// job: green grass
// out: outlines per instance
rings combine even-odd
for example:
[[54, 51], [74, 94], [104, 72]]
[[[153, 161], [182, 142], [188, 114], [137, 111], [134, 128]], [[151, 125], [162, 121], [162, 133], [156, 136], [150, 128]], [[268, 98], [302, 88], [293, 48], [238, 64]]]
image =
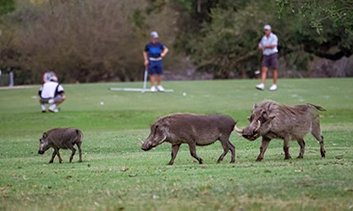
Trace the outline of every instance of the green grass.
[[[277, 210], [353, 210], [353, 141], [353, 79], [314, 79], [288, 80], [282, 79], [277, 92], [261, 91], [253, 89], [257, 81], [247, 80], [171, 82], [166, 82], [164, 86], [177, 90], [173, 93], [133, 93], [108, 91], [108, 87], [140, 87], [142, 83], [115, 83], [64, 85], [68, 97], [59, 114], [40, 113], [36, 97], [37, 87], [22, 89], [0, 90], [0, 210], [200, 210], [231, 210], [235, 209], [256, 210], [264, 209]], [[228, 164], [230, 158], [228, 154], [222, 164], [215, 163], [222, 150], [219, 143], [197, 149], [198, 154], [204, 159], [204, 165], [198, 165], [189, 155], [187, 146], [182, 146], [173, 166], [166, 165], [170, 158], [170, 144], [163, 144], [148, 152], [140, 151], [140, 143], [149, 133], [149, 125], [159, 116], [175, 112], [214, 113], [228, 114], [238, 121], [239, 126], [244, 127], [253, 104], [266, 99], [270, 99], [289, 104], [298, 104], [308, 102], [323, 106], [328, 111], [320, 113], [327, 154], [325, 159], [320, 159], [319, 146], [310, 134], [306, 138], [307, 147], [303, 160], [283, 160], [282, 141], [272, 140], [263, 162], [255, 162], [259, 149], [259, 141], [249, 142], [233, 133], [231, 139], [236, 148], [237, 164]], [[59, 164], [57, 158], [53, 164], [48, 164], [51, 154], [51, 149], [42, 156], [37, 155], [39, 137], [42, 132], [54, 127], [78, 127], [84, 132], [83, 155], [83, 162], [68, 163], [70, 151], [61, 151], [65, 163]], [[291, 142], [291, 157], [296, 157], [299, 151], [297, 143]]]

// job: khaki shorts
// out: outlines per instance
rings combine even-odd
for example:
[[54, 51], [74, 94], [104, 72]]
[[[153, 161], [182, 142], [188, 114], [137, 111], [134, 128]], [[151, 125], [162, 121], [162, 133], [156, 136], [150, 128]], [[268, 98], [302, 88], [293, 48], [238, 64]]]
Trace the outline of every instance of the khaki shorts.
[[43, 104], [48, 103], [46, 104], [50, 103], [48, 102], [50, 99], [54, 99], [54, 103], [60, 102], [64, 100], [64, 97], [61, 95], [57, 95], [56, 97], [52, 98], [40, 98], [40, 103]]

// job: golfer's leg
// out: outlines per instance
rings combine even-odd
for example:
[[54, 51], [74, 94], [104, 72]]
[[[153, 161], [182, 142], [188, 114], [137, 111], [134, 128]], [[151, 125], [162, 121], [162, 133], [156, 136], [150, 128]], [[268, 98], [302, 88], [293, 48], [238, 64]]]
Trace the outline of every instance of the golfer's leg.
[[55, 97], [54, 100], [55, 104], [58, 105], [64, 102], [65, 100], [65, 95], [59, 95]]
[[278, 75], [278, 55], [277, 53], [271, 56], [271, 66], [273, 69], [272, 73], [273, 77], [273, 84], [276, 84], [277, 83]]
[[278, 69], [276, 68], [277, 69], [273, 69], [273, 75], [272, 73], [273, 77], [273, 84], [276, 84], [277, 83], [278, 75]]
[[155, 75], [150, 75], [150, 83], [151, 87], [153, 87], [155, 82]]
[[152, 63], [154, 62], [150, 61], [147, 68], [150, 81], [150, 86], [151, 88], [154, 86], [155, 80], [155, 76], [153, 75], [155, 75], [154, 71], [153, 67], [154, 69], [154, 65]]
[[266, 66], [262, 66], [261, 75], [261, 83], [265, 84], [267, 73], [268, 68]]
[[156, 61], [156, 75], [157, 73], [156, 77], [157, 81], [157, 85], [160, 86], [161, 84], [161, 76], [163, 73], [163, 68], [162, 61], [158, 61], [157, 63]]
[[156, 75], [157, 85], [161, 85], [161, 75], [157, 74], [159, 75]]

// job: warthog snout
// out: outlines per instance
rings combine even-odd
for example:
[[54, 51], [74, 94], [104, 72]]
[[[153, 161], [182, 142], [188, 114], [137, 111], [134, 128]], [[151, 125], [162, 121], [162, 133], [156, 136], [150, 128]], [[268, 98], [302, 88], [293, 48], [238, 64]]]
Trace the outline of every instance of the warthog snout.
[[152, 145], [147, 142], [149, 141], [146, 141], [146, 142], [142, 144], [141, 149], [145, 151], [147, 151], [151, 149], [152, 147]]
[[142, 144], [141, 149], [145, 151], [147, 151], [159, 145], [160, 144], [161, 144], [165, 141], [167, 137], [165, 135], [163, 138], [157, 137], [151, 137], [150, 139], [144, 140], [146, 141]]
[[261, 123], [258, 119], [257, 121], [251, 124], [247, 127], [243, 129], [239, 129], [239, 128], [235, 126], [234, 129], [237, 133], [241, 135], [245, 138], [251, 141], [253, 141], [257, 139], [260, 136], [259, 131], [259, 130], [261, 126]]

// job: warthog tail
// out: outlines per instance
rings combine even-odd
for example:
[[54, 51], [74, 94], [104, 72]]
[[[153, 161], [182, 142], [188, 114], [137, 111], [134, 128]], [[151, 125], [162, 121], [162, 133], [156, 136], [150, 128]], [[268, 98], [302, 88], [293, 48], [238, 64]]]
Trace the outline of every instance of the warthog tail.
[[325, 111], [327, 110], [322, 107], [317, 105], [316, 105], [308, 103], [308, 105], [309, 105], [315, 108], [320, 111]]

